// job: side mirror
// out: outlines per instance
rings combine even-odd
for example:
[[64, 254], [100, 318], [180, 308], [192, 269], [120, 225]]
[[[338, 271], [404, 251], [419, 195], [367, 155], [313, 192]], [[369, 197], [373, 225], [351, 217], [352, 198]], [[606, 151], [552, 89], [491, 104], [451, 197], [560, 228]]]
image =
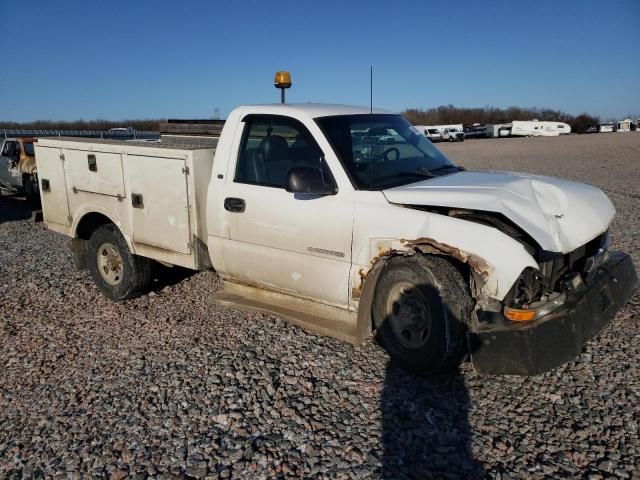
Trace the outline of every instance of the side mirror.
[[286, 191], [292, 193], [298, 193], [318, 195], [333, 195], [337, 193], [337, 188], [332, 184], [327, 183], [321, 170], [315, 167], [301, 166], [290, 168], [288, 174], [286, 186]]

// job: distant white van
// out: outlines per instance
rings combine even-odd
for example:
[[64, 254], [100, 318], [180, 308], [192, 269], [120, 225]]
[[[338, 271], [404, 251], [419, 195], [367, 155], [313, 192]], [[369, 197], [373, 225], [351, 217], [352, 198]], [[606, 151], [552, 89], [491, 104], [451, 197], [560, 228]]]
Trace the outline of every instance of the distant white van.
[[557, 136], [571, 133], [571, 127], [567, 124], [562, 122], [540, 121], [536, 120], [528, 121], [520, 121], [514, 120], [512, 123], [511, 136]]
[[426, 136], [432, 142], [438, 142], [442, 141], [442, 131], [437, 128], [432, 126], [418, 125], [420, 126], [415, 126], [418, 130]]

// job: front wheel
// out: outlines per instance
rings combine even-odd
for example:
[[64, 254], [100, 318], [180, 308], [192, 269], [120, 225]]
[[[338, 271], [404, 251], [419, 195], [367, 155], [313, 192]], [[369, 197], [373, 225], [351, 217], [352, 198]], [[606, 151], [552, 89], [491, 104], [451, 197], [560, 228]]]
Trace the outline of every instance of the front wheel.
[[89, 268], [95, 284], [104, 295], [113, 300], [125, 300], [139, 295], [147, 289], [151, 279], [151, 263], [149, 259], [135, 255], [131, 253], [124, 238], [118, 229], [113, 224], [101, 225], [94, 231], [89, 241]]
[[467, 283], [458, 269], [446, 258], [416, 254], [410, 257], [399, 256], [391, 258], [383, 268], [376, 287], [373, 305], [373, 316], [378, 340], [394, 360], [406, 369], [419, 376], [431, 376], [440, 374], [457, 367], [466, 356], [466, 331], [472, 308], [472, 300]]

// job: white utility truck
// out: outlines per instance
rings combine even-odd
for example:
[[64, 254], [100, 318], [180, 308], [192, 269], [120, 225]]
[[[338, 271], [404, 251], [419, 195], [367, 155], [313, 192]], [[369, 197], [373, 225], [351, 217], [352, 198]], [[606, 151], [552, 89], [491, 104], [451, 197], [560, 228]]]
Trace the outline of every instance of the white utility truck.
[[363, 342], [373, 332], [395, 360], [419, 375], [437, 374], [469, 358], [481, 373], [535, 374], [572, 359], [627, 301], [638, 279], [629, 255], [607, 250], [614, 207], [602, 191], [587, 185], [547, 177], [501, 172], [474, 172], [455, 166], [419, 131], [399, 115], [367, 108], [311, 104], [238, 107], [226, 119], [216, 148], [68, 138], [41, 138], [35, 146], [44, 215], [47, 227], [68, 236], [78, 267], [88, 268], [99, 290], [114, 301], [143, 294], [150, 280], [151, 261], [194, 269], [214, 269], [225, 282], [218, 302], [273, 312], [305, 327], [355, 343]]

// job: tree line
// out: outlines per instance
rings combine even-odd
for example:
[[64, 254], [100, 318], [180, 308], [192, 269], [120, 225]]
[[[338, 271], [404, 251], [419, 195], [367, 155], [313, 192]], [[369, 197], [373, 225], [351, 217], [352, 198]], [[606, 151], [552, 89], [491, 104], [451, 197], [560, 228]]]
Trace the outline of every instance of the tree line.
[[[437, 125], [456, 124], [471, 125], [475, 123], [484, 124], [508, 123], [514, 120], [528, 120], [537, 119], [543, 121], [558, 121], [568, 123], [576, 133], [583, 133], [589, 126], [600, 122], [599, 117], [585, 113], [575, 116], [558, 110], [548, 109], [513, 107], [504, 108], [490, 107], [472, 108], [456, 107], [452, 105], [447, 105], [426, 109], [412, 108], [404, 110], [402, 114], [412, 123], [416, 125]], [[85, 120], [67, 121], [38, 120], [29, 122], [22, 122], [0, 121], [0, 129], [69, 130], [107, 130], [111, 128], [130, 127], [140, 131], [158, 131], [160, 122], [165, 121], [160, 119], [126, 120], [117, 121], [98, 119], [86, 121]]]
[[557, 110], [545, 108], [534, 108], [510, 107], [506, 108], [488, 107], [472, 108], [456, 107], [452, 105], [424, 109], [414, 108], [404, 110], [402, 114], [414, 125], [440, 125], [455, 124], [472, 125], [476, 123], [481, 124], [492, 124], [509, 123], [514, 120], [524, 120], [557, 121], [569, 124], [574, 132], [583, 134], [590, 125], [601, 123], [599, 117], [583, 113], [576, 116]]

